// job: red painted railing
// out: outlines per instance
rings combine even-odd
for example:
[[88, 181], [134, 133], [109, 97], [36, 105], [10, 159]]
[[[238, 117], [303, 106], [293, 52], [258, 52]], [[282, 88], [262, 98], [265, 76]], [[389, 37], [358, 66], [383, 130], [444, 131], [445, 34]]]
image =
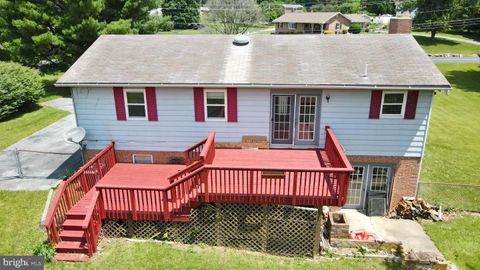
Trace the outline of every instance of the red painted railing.
[[205, 139], [195, 144], [184, 151], [184, 155], [185, 163], [187, 166], [196, 161], [200, 160], [200, 153], [202, 152], [204, 145], [207, 140], [208, 139]]
[[96, 252], [97, 244], [99, 235], [101, 231], [102, 225], [102, 218], [104, 218], [103, 208], [102, 202], [99, 198], [99, 193], [100, 192], [96, 191], [90, 202], [90, 208], [89, 208], [82, 225], [82, 229], [85, 233], [85, 237], [88, 250], [88, 255], [90, 256]]
[[[349, 161], [342, 147], [336, 137], [332, 129], [327, 126], [326, 129], [325, 150], [332, 167], [344, 168], [350, 172], [354, 171]], [[339, 193], [339, 201], [338, 205], [342, 206], [346, 203], [348, 187], [349, 183], [349, 173], [347, 174], [341, 174], [337, 177], [340, 183], [341, 183]]]
[[53, 244], [57, 244], [59, 241], [59, 234], [62, 229], [62, 224], [66, 218], [66, 214], [77, 202], [81, 200], [84, 196], [114, 165], [116, 163], [113, 148], [113, 144], [111, 144], [96, 155], [68, 179], [60, 184], [46, 217], [44, 225], [48, 236], [49, 241]]
[[185, 164], [188, 166], [194, 162], [200, 160], [205, 163], [209, 164], [213, 161], [215, 154], [215, 132], [211, 131], [207, 138], [192, 146], [184, 151]]
[[96, 188], [100, 193], [106, 218], [117, 219], [148, 220], [164, 220], [168, 221], [172, 219], [172, 214], [181, 214], [184, 209], [188, 209], [196, 202], [199, 195], [202, 191], [201, 182], [201, 172], [204, 168], [200, 168], [187, 175], [178, 179], [167, 187], [163, 188], [138, 188], [97, 186]]
[[197, 169], [203, 166], [203, 162], [200, 160], [198, 160], [192, 163], [182, 170], [168, 177], [168, 179], [170, 184], [173, 183], [179, 179], [180, 179], [188, 175]]

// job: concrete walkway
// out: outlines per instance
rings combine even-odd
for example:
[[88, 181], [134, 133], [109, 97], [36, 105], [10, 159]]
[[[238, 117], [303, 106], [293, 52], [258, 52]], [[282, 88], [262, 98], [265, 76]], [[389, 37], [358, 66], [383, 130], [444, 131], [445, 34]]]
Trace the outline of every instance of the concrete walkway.
[[383, 217], [370, 217], [356, 210], [346, 209], [342, 209], [341, 212], [345, 213], [347, 221], [350, 226], [350, 230], [365, 230], [369, 232], [372, 232], [382, 237], [385, 241], [402, 242], [405, 250], [409, 251], [411, 250], [415, 252], [426, 252], [434, 254], [438, 256], [442, 256], [440, 252], [418, 222], [412, 220], [390, 219]]
[[474, 57], [430, 57], [431, 61], [435, 63], [480, 63], [480, 57], [476, 56]]
[[[81, 157], [78, 145], [66, 143], [63, 138], [65, 132], [76, 126], [75, 120], [75, 116], [72, 114], [56, 122], [10, 146], [0, 153], [0, 190], [32, 190], [47, 189], [57, 183], [58, 179], [67, 175], [77, 168], [81, 163]], [[43, 105], [57, 108], [73, 112], [73, 107], [71, 99], [67, 98], [60, 99], [48, 102]], [[17, 157], [14, 149], [18, 149], [18, 156], [24, 178], [19, 178], [19, 173]]]
[[[461, 38], [451, 37], [449, 36], [437, 35], [434, 37], [460, 42], [467, 43], [476, 45], [480, 45], [480, 42], [472, 40]], [[414, 36], [417, 36], [430, 37], [430, 34], [413, 33]]]

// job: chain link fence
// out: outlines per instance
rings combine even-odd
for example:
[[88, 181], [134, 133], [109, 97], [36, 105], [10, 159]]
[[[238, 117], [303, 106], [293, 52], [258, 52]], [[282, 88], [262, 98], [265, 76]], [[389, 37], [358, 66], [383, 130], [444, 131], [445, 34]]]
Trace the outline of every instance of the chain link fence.
[[11, 149], [0, 152], [0, 180], [7, 180], [17, 178], [37, 178], [60, 179], [70, 175], [82, 165], [82, 155], [80, 149], [74, 152], [53, 152], [19, 149]]
[[442, 206], [442, 208], [447, 210], [452, 209], [480, 212], [480, 185], [475, 184], [463, 183], [430, 182], [424, 181], [420, 181], [418, 185], [418, 197], [422, 198], [435, 205]]

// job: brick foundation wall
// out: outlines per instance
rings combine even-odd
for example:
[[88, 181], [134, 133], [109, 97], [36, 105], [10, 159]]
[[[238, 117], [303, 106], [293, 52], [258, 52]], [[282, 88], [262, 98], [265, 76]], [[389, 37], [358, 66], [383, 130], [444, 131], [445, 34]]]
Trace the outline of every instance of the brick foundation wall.
[[358, 163], [363, 164], [392, 164], [394, 169], [394, 174], [392, 180], [391, 194], [389, 203], [390, 209], [405, 196], [416, 196], [416, 189], [418, 174], [420, 167], [420, 158], [402, 157], [367, 156], [348, 156], [348, 158], [352, 164]]
[[[132, 156], [134, 154], [145, 154], [153, 156], [153, 163], [166, 164], [170, 164], [174, 163], [176, 164], [180, 163], [184, 163], [184, 159], [183, 152], [165, 151], [144, 151], [122, 150], [115, 150], [115, 154], [117, 162], [122, 163], [133, 163]], [[87, 161], [95, 155], [101, 150], [86, 150], [85, 153]]]

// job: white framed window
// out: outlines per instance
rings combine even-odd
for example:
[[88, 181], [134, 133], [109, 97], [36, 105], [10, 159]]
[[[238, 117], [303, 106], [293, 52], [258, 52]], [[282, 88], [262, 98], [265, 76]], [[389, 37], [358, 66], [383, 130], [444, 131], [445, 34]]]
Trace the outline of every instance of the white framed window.
[[204, 93], [205, 99], [205, 117], [207, 121], [227, 121], [226, 115], [227, 111], [227, 99], [226, 90], [210, 89], [206, 89]]
[[383, 91], [382, 99], [381, 112], [381, 118], [402, 118], [405, 112], [406, 98], [406, 92], [404, 91], [395, 92]]
[[145, 154], [132, 154], [132, 157], [133, 163], [142, 164], [153, 164], [153, 155]]
[[125, 103], [126, 109], [127, 119], [132, 120], [143, 120], [147, 119], [147, 114], [145, 89], [125, 89], [124, 92]]
[[388, 182], [390, 175], [390, 169], [389, 167], [377, 166], [373, 166], [372, 171], [370, 186], [370, 190], [373, 191], [387, 192], [388, 190]]
[[296, 23], [288, 23], [288, 29], [291, 30], [296, 30], [297, 26]]

